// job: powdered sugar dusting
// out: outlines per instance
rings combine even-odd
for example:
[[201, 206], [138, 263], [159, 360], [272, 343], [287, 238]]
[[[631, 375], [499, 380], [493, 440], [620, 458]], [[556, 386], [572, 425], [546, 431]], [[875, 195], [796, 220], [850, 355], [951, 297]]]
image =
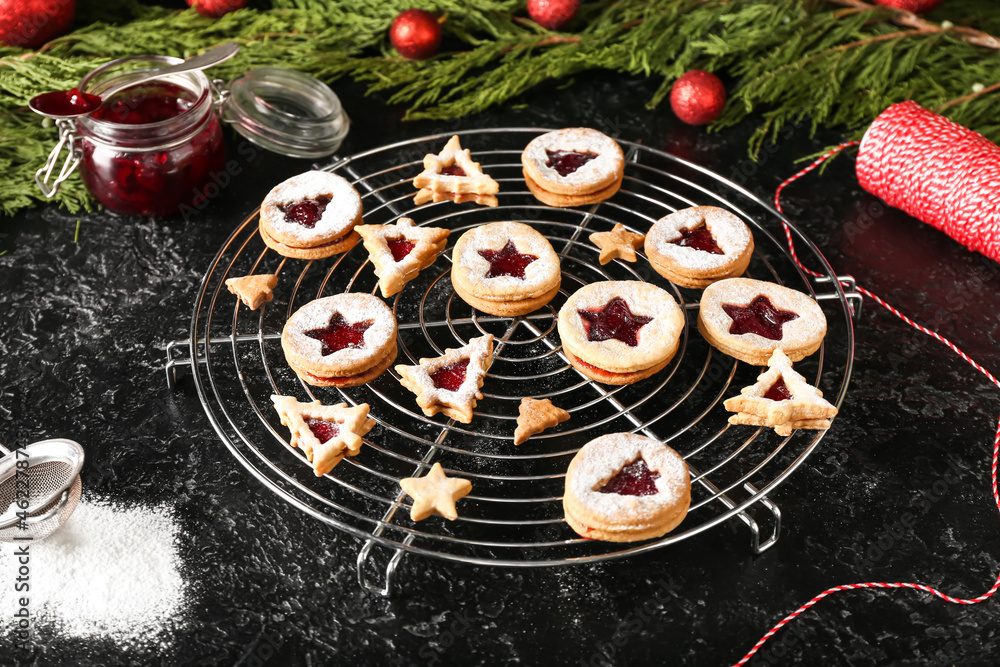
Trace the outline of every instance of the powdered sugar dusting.
[[[351, 365], [374, 361], [374, 355], [396, 337], [396, 322], [391, 310], [381, 299], [369, 294], [350, 293], [332, 295], [308, 303], [293, 314], [286, 323], [283, 332], [283, 343], [294, 353], [310, 362], [331, 365]], [[321, 341], [304, 335], [305, 331], [327, 327], [335, 313], [340, 313], [349, 324], [371, 321], [371, 325], [364, 333], [365, 348], [345, 348], [323, 357]]]
[[[322, 239], [331, 240], [347, 234], [361, 213], [362, 205], [360, 196], [346, 179], [333, 173], [313, 170], [293, 177], [279, 184], [268, 193], [261, 207], [261, 215], [276, 233], [306, 244]], [[330, 196], [331, 200], [313, 228], [287, 221], [280, 207], [308, 199], [314, 199], [320, 196]]]
[[[637, 281], [603, 281], [585, 286], [570, 296], [560, 310], [558, 317], [558, 331], [563, 344], [569, 351], [586, 362], [612, 372], [630, 372], [652, 366], [662, 361], [664, 357], [676, 350], [678, 339], [686, 320], [683, 312], [671, 295], [663, 289], [649, 283]], [[579, 310], [602, 310], [614, 297], [623, 297], [634, 315], [652, 317], [651, 321], [639, 330], [637, 347], [632, 347], [619, 340], [589, 341]]]
[[[171, 508], [165, 505], [128, 507], [96, 501], [85, 497], [65, 525], [44, 541], [30, 543], [30, 592], [15, 592], [13, 583], [0, 587], [0, 609], [6, 626], [13, 618], [20, 597], [29, 597], [32, 622], [44, 627], [56, 627], [61, 635], [84, 638], [99, 637], [121, 645], [143, 644], [183, 621], [188, 605], [187, 589], [177, 551], [178, 528]], [[19, 564], [12, 545], [0, 551], [0, 571], [5, 582], [15, 582]]]
[[[743, 278], [731, 278], [714, 283], [705, 289], [700, 303], [699, 320], [717, 336], [736, 336], [744, 344], [760, 350], [771, 350], [782, 347], [793, 348], [805, 346], [818, 338], [825, 336], [827, 324], [823, 311], [815, 301], [803, 293], [772, 283]], [[728, 332], [733, 321], [721, 306], [731, 304], [746, 306], [759, 295], [767, 296], [776, 308], [795, 313], [800, 317], [783, 324], [781, 341], [770, 340], [754, 333], [735, 335]]]
[[[752, 240], [751, 234], [746, 224], [732, 213], [721, 208], [704, 206], [683, 209], [659, 219], [651, 228], [646, 239], [647, 248], [651, 246], [661, 255], [680, 266], [696, 270], [705, 270], [717, 268], [731, 262], [738, 256], [744, 252]], [[724, 254], [719, 255], [672, 243], [682, 237], [681, 231], [699, 228], [703, 223], [710, 232]]]
[[[448, 406], [468, 404], [477, 398], [483, 377], [492, 363], [492, 350], [493, 334], [489, 334], [472, 339], [464, 347], [447, 349], [444, 355], [434, 358], [422, 358], [418, 365], [406, 367], [412, 369], [411, 379], [415, 385], [421, 405], [440, 404]], [[453, 391], [435, 386], [430, 374], [440, 369], [456, 363], [466, 358], [470, 359], [465, 377], [457, 390]]]
[[[636, 524], [655, 514], [663, 507], [677, 502], [682, 496], [689, 481], [689, 471], [683, 459], [666, 445], [647, 437], [630, 433], [615, 433], [601, 436], [588, 443], [576, 455], [575, 466], [566, 481], [568, 490], [582, 505], [608, 523], [604, 530], [623, 528], [634, 529]], [[650, 470], [661, 475], [654, 481], [658, 493], [648, 496], [628, 496], [598, 491], [609, 479], [641, 456]]]
[[[546, 238], [527, 224], [513, 222], [496, 222], [477, 227], [466, 232], [459, 238], [454, 251], [454, 271], [461, 272], [476, 291], [476, 295], [487, 300], [505, 300], [511, 296], [520, 299], [534, 297], [550, 291], [560, 270], [559, 258]], [[488, 250], [501, 251], [508, 242], [512, 240], [518, 252], [538, 257], [525, 267], [523, 279], [512, 276], [485, 277], [491, 267], [490, 262], [480, 255], [480, 251]]]
[[[602, 181], [610, 173], [617, 173], [623, 168], [624, 158], [620, 146], [610, 137], [590, 128], [568, 128], [546, 133], [536, 138], [529, 143], [524, 152], [525, 158], [533, 161], [541, 175], [550, 180], [571, 185], [587, 186]], [[553, 168], [545, 165], [550, 160], [546, 151], [572, 151], [584, 153], [594, 153], [598, 156], [567, 176], [562, 176]]]

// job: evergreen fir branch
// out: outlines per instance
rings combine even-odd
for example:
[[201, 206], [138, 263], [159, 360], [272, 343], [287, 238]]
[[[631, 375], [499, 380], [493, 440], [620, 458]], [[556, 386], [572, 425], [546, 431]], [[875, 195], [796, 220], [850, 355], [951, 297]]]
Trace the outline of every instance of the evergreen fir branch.
[[[563, 33], [545, 30], [526, 17], [522, 0], [270, 0], [271, 9], [243, 9], [215, 21], [184, 11], [139, 5], [136, 0], [81, 1], [78, 19], [87, 25], [34, 51], [0, 47], [0, 165], [7, 177], [0, 187], [3, 212], [11, 213], [40, 199], [32, 179], [54, 142], [56, 133], [23, 108], [39, 91], [68, 88], [96, 66], [114, 58], [151, 53], [189, 57], [229, 40], [242, 45], [239, 56], [211, 71], [213, 77], [226, 79], [261, 65], [289, 66], [331, 83], [344, 75], [368, 84], [370, 92], [386, 91], [391, 103], [407, 106], [407, 118], [453, 118], [483, 111], [543, 84], [571, 82], [577, 76], [596, 68], [660, 81], [647, 106], [661, 105], [677, 77], [695, 67], [728, 76], [731, 100], [713, 130], [723, 129], [754, 115], [759, 125], [750, 142], [751, 155], [789, 123], [808, 122], [813, 127], [842, 127], [849, 136], [858, 136], [876, 115], [893, 103], [911, 98], [995, 139], [1000, 138], [994, 103], [1000, 87], [1000, 54], [993, 35], [1000, 33], [1000, 17], [993, 0], [950, 0], [926, 18], [878, 6], [864, 0], [597, 0], [582, 4], [578, 18]], [[442, 15], [447, 51], [427, 61], [408, 61], [395, 54], [387, 40], [388, 27], [400, 11], [415, 6]], [[65, 183], [54, 201], [74, 211], [91, 203], [77, 177]]]

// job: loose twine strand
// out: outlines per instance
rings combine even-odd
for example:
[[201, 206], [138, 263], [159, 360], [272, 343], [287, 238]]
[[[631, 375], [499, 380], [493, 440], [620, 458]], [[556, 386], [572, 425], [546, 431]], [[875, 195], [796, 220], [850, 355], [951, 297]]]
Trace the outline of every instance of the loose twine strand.
[[[906, 588], [924, 591], [951, 603], [963, 605], [977, 604], [991, 598], [1000, 588], [1000, 572], [997, 579], [984, 594], [971, 598], [956, 598], [926, 584], [903, 582], [866, 582], [840, 585], [824, 590], [776, 623], [733, 667], [739, 667], [747, 663], [764, 644], [786, 625], [826, 597], [835, 593], [859, 589], [887, 589]], [[912, 327], [942, 343], [1000, 388], [1000, 380], [942, 335], [917, 323], [884, 300], [861, 286], [855, 286], [856, 290], [880, 305]], [[787, 186], [808, 174], [834, 155], [846, 149], [861, 144], [855, 140], [831, 149], [808, 166], [781, 183], [776, 190], [774, 202], [778, 211], [784, 214], [780, 199], [782, 192]], [[1000, 455], [1000, 420], [999, 418], [994, 439], [991, 470], [992, 492], [999, 513], [1000, 511], [1000, 496], [998, 492], [997, 472]], [[791, 255], [800, 269], [816, 277], [823, 275], [804, 266], [797, 254], [789, 225], [782, 218], [782, 223]]]

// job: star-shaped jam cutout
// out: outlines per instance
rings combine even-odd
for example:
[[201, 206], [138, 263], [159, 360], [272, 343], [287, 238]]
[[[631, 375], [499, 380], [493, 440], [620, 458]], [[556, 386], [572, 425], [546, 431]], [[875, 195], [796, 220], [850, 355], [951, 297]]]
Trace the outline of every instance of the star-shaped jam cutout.
[[598, 157], [598, 154], [589, 152], [565, 151], [560, 150], [554, 151], [546, 149], [547, 158], [546, 166], [552, 168], [563, 177], [565, 177], [573, 173], [590, 161]]
[[722, 309], [733, 320], [728, 332], [737, 335], [749, 333], [754, 333], [771, 340], [781, 340], [783, 336], [783, 324], [798, 318], [798, 314], [776, 308], [766, 295], [758, 295], [746, 306], [731, 304], [723, 304]]
[[528, 265], [537, 260], [537, 256], [519, 253], [512, 240], [508, 240], [505, 246], [500, 250], [480, 250], [479, 254], [491, 264], [490, 268], [485, 277], [490, 278], [502, 276], [511, 276], [523, 280], [525, 269]]
[[329, 196], [324, 195], [311, 199], [306, 199], [290, 204], [278, 207], [285, 215], [285, 221], [298, 224], [310, 229], [314, 228], [322, 216], [332, 198]]
[[328, 325], [323, 328], [304, 331], [303, 335], [320, 341], [322, 345], [322, 355], [326, 356], [346, 348], [359, 349], [365, 347], [364, 332], [373, 325], [373, 321], [364, 321], [351, 324], [338, 312], [332, 316]]
[[659, 472], [651, 471], [645, 461], [640, 457], [624, 467], [597, 491], [601, 493], [611, 493], [630, 496], [645, 496], [654, 495], [659, 492], [654, 481], [660, 477]]
[[712, 254], [721, 255], [726, 254], [718, 245], [710, 230], [704, 224], [694, 229], [680, 229], [681, 237], [671, 242], [673, 244], [694, 249]]
[[641, 316], [634, 315], [624, 298], [616, 296], [599, 311], [587, 310], [577, 310], [580, 316], [589, 341], [594, 342], [615, 339], [635, 348], [638, 344], [638, 333], [641, 328], [653, 320], [653, 317]]

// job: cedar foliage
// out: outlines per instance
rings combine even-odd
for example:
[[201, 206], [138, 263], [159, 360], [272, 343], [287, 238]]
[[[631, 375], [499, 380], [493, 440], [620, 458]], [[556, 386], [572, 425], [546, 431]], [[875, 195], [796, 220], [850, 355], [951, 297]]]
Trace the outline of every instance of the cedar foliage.
[[[527, 18], [523, 0], [273, 0], [269, 9], [244, 9], [214, 20], [188, 12], [141, 5], [135, 0], [84, 0], [79, 3], [77, 29], [36, 51], [0, 47], [0, 170], [7, 176], [0, 184], [0, 209], [8, 215], [41, 199], [32, 178], [56, 139], [56, 129], [24, 109], [29, 98], [40, 91], [70, 88], [92, 68], [114, 58], [149, 53], [189, 57], [228, 40], [242, 44], [240, 55], [210, 72], [213, 78], [227, 79], [258, 65], [285, 65], [330, 82], [346, 75], [367, 84], [370, 91], [387, 91], [391, 103], [407, 106], [407, 119], [442, 119], [474, 114], [549, 81], [564, 81], [587, 70], [604, 69], [660, 81], [647, 106], [662, 105], [674, 80], [690, 68], [708, 69], [729, 78], [730, 101], [712, 130], [732, 126], [752, 114], [761, 121], [748, 149], [753, 156], [768, 137], [790, 121], [843, 129], [856, 138], [877, 114], [896, 101], [914, 100], [998, 141], [1000, 122], [994, 110], [1000, 88], [1000, 49], [971, 44], [962, 26], [1000, 35], [1000, 17], [993, 0], [949, 0], [919, 26], [907, 25], [906, 15], [857, 0], [597, 0], [583, 4], [576, 20], [563, 32], [549, 32]], [[443, 14], [447, 51], [425, 62], [409, 61], [396, 56], [387, 39], [388, 27], [400, 10], [416, 6]], [[69, 211], [91, 208], [91, 200], [75, 174], [54, 199]]]

